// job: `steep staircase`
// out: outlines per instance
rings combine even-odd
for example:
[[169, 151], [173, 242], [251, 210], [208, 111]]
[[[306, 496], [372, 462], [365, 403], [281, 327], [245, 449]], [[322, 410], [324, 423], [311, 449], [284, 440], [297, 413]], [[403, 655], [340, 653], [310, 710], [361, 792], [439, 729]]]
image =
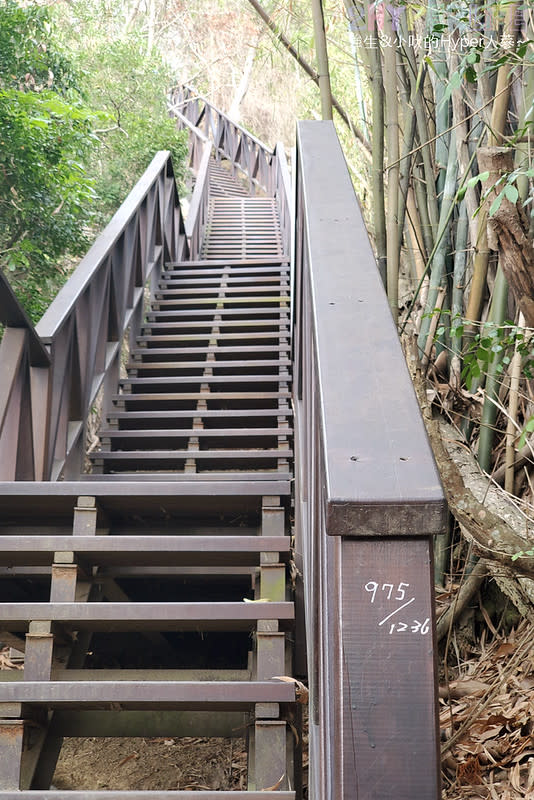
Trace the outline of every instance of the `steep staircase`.
[[[3, 603], [4, 638], [25, 650], [24, 671], [0, 686], [5, 719], [11, 702], [15, 713], [25, 709], [25, 722], [4, 722], [0, 734], [12, 736], [10, 776], [2, 778], [4, 788], [32, 785], [33, 789], [48, 786], [63, 733], [140, 735], [240, 735], [249, 740], [248, 796], [295, 798], [296, 723], [294, 684], [284, 679], [291, 675], [294, 610], [286, 577], [291, 556], [289, 522], [292, 451], [289, 303], [289, 261], [283, 250], [277, 209], [271, 198], [245, 196], [242, 183], [214, 161], [209, 165], [212, 194], [201, 261], [167, 262], [125, 367], [127, 372], [99, 431], [99, 446], [89, 454], [93, 472], [80, 478], [95, 485], [95, 494], [77, 497], [70, 530], [68, 516], [55, 525], [37, 523], [31, 511], [2, 529], [2, 557], [12, 568], [17, 602]], [[155, 507], [149, 497], [135, 514], [110, 508], [97, 491], [102, 482], [139, 482], [139, 496], [148, 482], [181, 482], [186, 489], [179, 511], [171, 495], [169, 508]], [[41, 725], [41, 747], [31, 766], [25, 755], [28, 725]], [[189, 793], [121, 792], [123, 798], [186, 797]], [[20, 588], [29, 571], [39, 583], [38, 592]], [[204, 798], [228, 796], [223, 792], [200, 792]], [[189, 488], [194, 481], [199, 488], [196, 497]], [[44, 796], [60, 797], [54, 790]]]
[[[173, 94], [172, 114], [190, 133], [190, 162], [197, 177], [187, 220], [183, 220], [170, 153], [159, 153], [34, 329], [0, 272], [0, 367], [0, 641], [24, 660], [24, 670], [0, 670], [0, 800], [365, 800], [436, 800], [440, 796], [431, 541], [446, 525], [443, 494], [360, 211], [332, 123], [298, 123], [294, 199], [282, 145], [272, 151], [187, 86]], [[64, 737], [215, 737], [247, 739], [248, 766], [245, 791], [179, 789], [63, 791], [51, 786]], [[303, 705], [308, 699], [308, 779], [303, 778]], [[101, 419], [96, 446], [88, 431], [99, 411]]]
[[202, 260], [167, 264], [127, 365], [128, 376], [120, 381], [121, 393], [114, 397], [115, 410], [108, 415], [106, 426], [100, 431], [101, 449], [91, 454], [93, 472], [120, 479], [185, 476], [189, 480], [206, 477], [222, 480], [290, 479], [291, 446], [289, 292], [289, 263], [282, 251], [279, 221], [272, 200], [251, 198], [234, 200], [211, 200]]

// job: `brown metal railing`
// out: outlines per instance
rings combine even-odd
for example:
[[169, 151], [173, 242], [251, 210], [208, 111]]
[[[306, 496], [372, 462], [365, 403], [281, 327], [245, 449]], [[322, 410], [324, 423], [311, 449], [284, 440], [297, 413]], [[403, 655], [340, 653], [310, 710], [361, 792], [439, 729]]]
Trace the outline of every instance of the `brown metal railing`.
[[[252, 194], [258, 188], [270, 196], [274, 195], [272, 163], [274, 152], [262, 142], [232, 120], [191, 87], [182, 86], [175, 89], [171, 96], [170, 111], [180, 122], [182, 126], [196, 129], [213, 143], [215, 154], [218, 159], [223, 158], [230, 162], [233, 173], [237, 170], [243, 173], [250, 182]], [[198, 162], [198, 156], [193, 154], [192, 158]]]
[[35, 475], [42, 475], [46, 458], [46, 421], [49, 405], [48, 377], [50, 365], [50, 357], [29, 319], [20, 305], [4, 275], [0, 271], [0, 323], [5, 326], [0, 345], [0, 363], [2, 367], [2, 376], [0, 382], [0, 475], [2, 480], [33, 480]]
[[164, 261], [198, 258], [205, 229], [209, 195], [208, 165], [212, 153], [229, 160], [251, 183], [277, 198], [286, 253], [290, 250], [291, 227], [289, 174], [282, 144], [272, 151], [187, 87], [174, 93], [172, 101], [185, 111], [173, 110], [182, 125], [190, 129], [190, 160], [197, 177], [186, 225], [182, 219], [170, 157], [166, 152], [159, 153], [34, 329], [3, 278], [0, 290], [0, 322], [6, 326], [0, 353], [5, 372], [0, 393], [0, 480], [49, 480], [77, 478], [83, 470], [87, 418], [100, 391], [102, 412], [109, 410], [118, 381], [123, 337], [128, 328], [132, 343], [144, 312], [144, 288], [149, 278], [155, 286]]
[[303, 564], [310, 699], [310, 799], [317, 800], [364, 798], [368, 800], [438, 800], [439, 775], [432, 570], [432, 536], [444, 528], [445, 502], [424, 427], [360, 211], [332, 122], [306, 122], [298, 124], [294, 347], [296, 547]]
[[0, 319], [6, 327], [0, 348], [0, 361], [4, 370], [0, 395], [0, 480], [51, 480], [77, 478], [83, 470], [87, 419], [100, 391], [104, 413], [111, 405], [112, 394], [117, 391], [122, 343], [128, 328], [132, 342], [143, 316], [146, 284], [150, 280], [154, 286], [164, 261], [187, 257], [188, 251], [170, 156], [169, 152], [160, 152], [54, 300], [34, 330], [3, 278], [0, 290]]
[[192, 258], [197, 258], [205, 227], [205, 218], [209, 196], [209, 183], [208, 166], [210, 145], [214, 157], [219, 160], [224, 159], [230, 163], [233, 175], [238, 172], [249, 181], [251, 195], [258, 189], [277, 200], [283, 239], [286, 252], [289, 256], [291, 237], [291, 206], [292, 202], [291, 181], [284, 146], [280, 141], [273, 150], [232, 120], [189, 86], [182, 86], [175, 89], [171, 95], [169, 110], [181, 127], [189, 130], [189, 164], [196, 176], [195, 185], [186, 222], [186, 230]]

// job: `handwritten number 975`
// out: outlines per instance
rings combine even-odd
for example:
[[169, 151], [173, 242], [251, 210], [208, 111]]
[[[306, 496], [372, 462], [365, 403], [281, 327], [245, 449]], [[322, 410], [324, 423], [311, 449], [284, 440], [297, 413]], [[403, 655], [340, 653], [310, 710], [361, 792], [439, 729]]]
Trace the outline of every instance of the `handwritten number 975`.
[[369, 581], [364, 587], [367, 592], [371, 594], [371, 603], [374, 603], [378, 591], [384, 592], [387, 600], [393, 599], [399, 601], [405, 600], [405, 593], [410, 584], [405, 582], [401, 582], [397, 585], [389, 583], [384, 583], [380, 588], [380, 584], [375, 581]]

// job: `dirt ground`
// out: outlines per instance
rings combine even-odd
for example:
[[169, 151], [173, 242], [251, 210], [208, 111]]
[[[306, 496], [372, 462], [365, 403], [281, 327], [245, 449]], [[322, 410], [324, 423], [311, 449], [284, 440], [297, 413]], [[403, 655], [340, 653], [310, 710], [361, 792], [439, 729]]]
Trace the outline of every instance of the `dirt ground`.
[[197, 738], [179, 739], [170, 738], [136, 739], [93, 738], [85, 739], [72, 738], [65, 740], [52, 784], [58, 789], [71, 790], [246, 790], [247, 773], [245, 739], [201, 739]]

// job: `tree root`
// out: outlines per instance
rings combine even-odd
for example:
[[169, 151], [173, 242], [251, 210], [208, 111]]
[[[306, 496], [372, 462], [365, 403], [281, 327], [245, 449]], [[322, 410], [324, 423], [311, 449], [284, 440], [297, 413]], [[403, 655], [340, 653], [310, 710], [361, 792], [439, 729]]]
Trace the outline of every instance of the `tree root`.
[[418, 370], [414, 369], [415, 357], [408, 352], [407, 357], [429, 435], [451, 514], [459, 523], [462, 533], [481, 559], [473, 570], [455, 603], [438, 621], [439, 638], [441, 638], [475, 593], [485, 575], [490, 575], [509, 598], [521, 614], [534, 621], [534, 557], [522, 555], [517, 559], [517, 554], [534, 549], [534, 525], [513, 503], [510, 498], [500, 487], [493, 485], [479, 467], [474, 457], [455, 429], [443, 420], [433, 418], [430, 404], [427, 399], [425, 386]]
[[468, 577], [464, 580], [458, 593], [449, 607], [440, 617], [437, 622], [436, 633], [438, 642], [445, 637], [452, 626], [461, 615], [474, 595], [477, 593], [483, 581], [488, 575], [488, 567], [485, 559], [480, 559], [475, 565]]

